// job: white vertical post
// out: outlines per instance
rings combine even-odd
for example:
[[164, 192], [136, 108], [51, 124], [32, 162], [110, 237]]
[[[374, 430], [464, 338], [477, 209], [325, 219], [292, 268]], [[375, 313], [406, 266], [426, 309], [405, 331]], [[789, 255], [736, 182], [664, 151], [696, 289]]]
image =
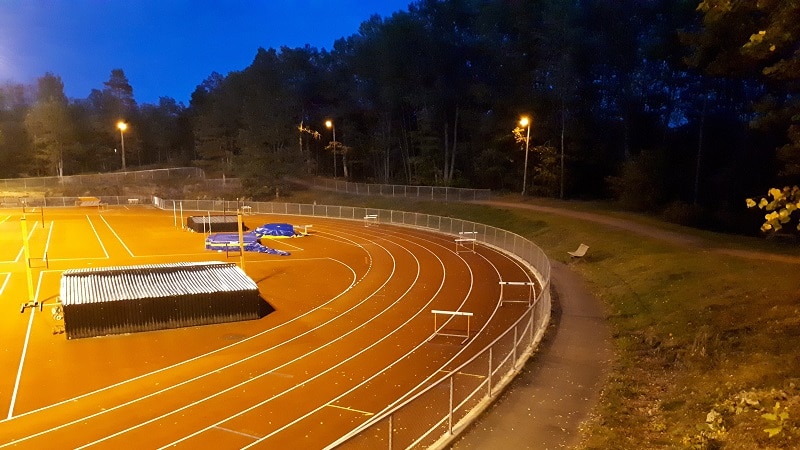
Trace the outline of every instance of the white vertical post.
[[238, 233], [239, 244], [240, 252], [240, 266], [243, 272], [245, 270], [244, 244], [243, 239], [243, 227], [242, 216], [241, 211], [237, 211]]
[[492, 391], [492, 358], [493, 356], [492, 347], [489, 348], [488, 365], [487, 383], [488, 391], [488, 397], [491, 397]]
[[453, 375], [451, 375], [449, 382], [449, 400], [448, 423], [448, 431], [451, 436], [453, 433], [453, 414], [454, 404], [453, 406], [454, 400], [454, 386]]

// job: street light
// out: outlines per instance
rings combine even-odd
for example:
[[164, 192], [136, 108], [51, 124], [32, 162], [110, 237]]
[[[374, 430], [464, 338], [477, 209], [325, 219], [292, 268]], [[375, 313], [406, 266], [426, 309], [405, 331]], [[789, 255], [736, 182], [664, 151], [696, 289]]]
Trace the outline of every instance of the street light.
[[330, 120], [326, 120], [325, 124], [327, 128], [332, 129], [333, 137], [333, 143], [332, 141], [333, 149], [334, 171], [334, 179], [336, 178], [337, 174], [336, 148], [336, 140], [335, 127], [332, 121]]
[[527, 127], [527, 133], [525, 143], [525, 152], [524, 165], [523, 182], [522, 195], [526, 196], [527, 180], [528, 153], [529, 148], [530, 128], [530, 122], [528, 117], [522, 116], [519, 123], [521, 127]]
[[121, 144], [122, 167], [122, 171], [126, 171], [125, 147], [124, 138], [124, 132], [127, 128], [127, 124], [120, 120], [117, 124], [117, 128], [120, 130]]

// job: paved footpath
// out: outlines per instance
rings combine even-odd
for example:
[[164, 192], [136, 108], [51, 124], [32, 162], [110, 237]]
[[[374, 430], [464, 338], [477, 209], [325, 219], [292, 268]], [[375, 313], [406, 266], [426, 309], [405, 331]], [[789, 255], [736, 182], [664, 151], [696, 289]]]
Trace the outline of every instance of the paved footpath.
[[452, 445], [451, 449], [523, 449], [546, 450], [572, 447], [579, 441], [579, 425], [587, 419], [590, 411], [597, 404], [600, 391], [607, 377], [613, 355], [610, 332], [601, 303], [589, 292], [583, 280], [566, 265], [551, 260], [554, 301], [554, 309], [550, 327], [538, 351], [530, 358], [522, 372], [513, 380], [502, 395]]

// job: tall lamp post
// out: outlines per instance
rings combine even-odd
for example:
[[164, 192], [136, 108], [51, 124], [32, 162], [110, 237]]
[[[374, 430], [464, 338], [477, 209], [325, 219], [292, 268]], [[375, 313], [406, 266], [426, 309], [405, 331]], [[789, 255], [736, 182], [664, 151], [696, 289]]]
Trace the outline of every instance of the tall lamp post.
[[332, 121], [328, 119], [325, 123], [325, 124], [327, 128], [332, 129], [333, 143], [332, 141], [333, 149], [334, 171], [334, 179], [336, 179], [337, 175], [337, 171], [336, 148], [336, 140], [335, 127]]
[[521, 127], [527, 127], [527, 133], [525, 143], [525, 152], [524, 165], [523, 180], [522, 195], [525, 196], [526, 195], [527, 181], [528, 152], [529, 150], [530, 126], [529, 117], [522, 116], [519, 123]]
[[127, 124], [120, 120], [117, 124], [117, 128], [120, 130], [121, 144], [122, 167], [122, 171], [126, 171], [125, 147], [124, 138], [124, 132], [127, 128]]

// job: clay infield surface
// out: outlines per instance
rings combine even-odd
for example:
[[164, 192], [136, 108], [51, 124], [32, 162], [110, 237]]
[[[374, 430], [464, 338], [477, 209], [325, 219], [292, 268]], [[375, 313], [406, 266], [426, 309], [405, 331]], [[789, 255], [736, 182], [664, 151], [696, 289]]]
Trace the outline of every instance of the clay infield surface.
[[[516, 259], [478, 243], [473, 251], [455, 251], [454, 238], [425, 230], [334, 219], [285, 216], [247, 215], [243, 220], [250, 229], [273, 221], [312, 226], [310, 236], [262, 241], [268, 246], [290, 252], [291, 256], [245, 253], [245, 272], [256, 282], [269, 314], [257, 320], [82, 339], [67, 339], [52, 312], [58, 300], [61, 273], [66, 269], [192, 261], [240, 262], [240, 256], [204, 250], [205, 234], [184, 231], [171, 212], [138, 205], [100, 210], [93, 208], [53, 208], [25, 213], [31, 261], [24, 259], [21, 210], [0, 210], [0, 448], [185, 448], [323, 448], [388, 406], [424, 388], [482, 349], [521, 315], [524, 304], [499, 304], [500, 280], [533, 281], [533, 277]], [[469, 339], [434, 335], [434, 310], [471, 312]], [[429, 405], [414, 412], [420, 416], [447, 408], [448, 392], [432, 393]], [[482, 382], [481, 373], [463, 373], [456, 377], [456, 390]], [[464, 316], [453, 316], [443, 329], [459, 334], [468, 327]], [[19, 309], [29, 296], [26, 272], [30, 265], [34, 298], [42, 307]], [[506, 287], [505, 297], [528, 297], [524, 287]]]

